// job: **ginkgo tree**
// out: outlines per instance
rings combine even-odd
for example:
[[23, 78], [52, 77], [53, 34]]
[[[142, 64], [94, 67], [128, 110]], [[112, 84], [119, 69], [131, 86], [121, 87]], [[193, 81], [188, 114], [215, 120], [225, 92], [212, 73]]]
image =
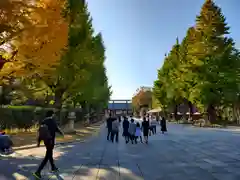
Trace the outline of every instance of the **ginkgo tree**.
[[[17, 76], [32, 76], [45, 74], [48, 73], [51, 68], [55, 68], [59, 62], [67, 44], [68, 24], [66, 19], [61, 15], [64, 7], [64, 1], [56, 0], [50, 1], [44, 0], [38, 1], [33, 5], [29, 5], [29, 1], [11, 1], [3, 0], [4, 6], [0, 7], [3, 14], [0, 21], [6, 28], [1, 28], [2, 41], [3, 45], [9, 47], [8, 53], [16, 52], [16, 56], [9, 61], [5, 69], [1, 72], [2, 74], [12, 72]], [[14, 21], [15, 22], [19, 23], [12, 25]]]
[[29, 21], [29, 17], [30, 9], [33, 9], [33, 6], [29, 4], [29, 1], [25, 0], [19, 1], [5, 0], [1, 0], [0, 3], [0, 15], [1, 13], [0, 20], [0, 45], [4, 45], [4, 44], [8, 43], [16, 37], [20, 35], [22, 31], [26, 29], [30, 29], [32, 26], [31, 22]]
[[[68, 37], [67, 48], [65, 52], [62, 56], [59, 65], [49, 78], [49, 75], [42, 77], [46, 83], [51, 89], [54, 94], [55, 107], [61, 108], [63, 102], [67, 99], [74, 99], [75, 103], [79, 101], [84, 104], [86, 102], [90, 103], [96, 95], [97, 92], [102, 92], [102, 87], [106, 88], [107, 95], [109, 90], [105, 69], [104, 71], [105, 49], [102, 40], [101, 34], [94, 35], [94, 31], [92, 26], [91, 17], [88, 11], [86, 1], [77, 1], [69, 0], [66, 7], [65, 13], [65, 17], [69, 23], [68, 28]], [[109, 95], [105, 98], [109, 99]], [[102, 83], [100, 82], [105, 81]]]

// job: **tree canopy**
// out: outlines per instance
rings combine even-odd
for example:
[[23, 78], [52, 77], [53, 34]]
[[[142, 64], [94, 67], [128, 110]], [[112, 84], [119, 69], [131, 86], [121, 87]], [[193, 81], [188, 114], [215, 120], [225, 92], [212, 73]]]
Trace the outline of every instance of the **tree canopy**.
[[141, 108], [151, 108], [152, 104], [152, 99], [153, 97], [152, 92], [149, 88], [141, 87], [137, 93], [132, 97], [132, 104], [133, 108], [136, 113], [141, 113], [139, 112], [143, 109]]

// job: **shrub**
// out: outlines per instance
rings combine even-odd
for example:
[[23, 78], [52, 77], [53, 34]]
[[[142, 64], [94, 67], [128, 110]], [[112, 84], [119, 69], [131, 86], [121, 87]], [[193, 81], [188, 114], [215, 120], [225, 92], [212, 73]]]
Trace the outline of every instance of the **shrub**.
[[[44, 108], [32, 106], [7, 106], [0, 108], [0, 112], [1, 116], [0, 121], [0, 129], [10, 129], [8, 130], [15, 129], [21, 129], [26, 131], [28, 130], [34, 126], [38, 125], [45, 116], [46, 112], [51, 109], [52, 110], [54, 109], [52, 108]], [[57, 116], [60, 118], [57, 118], [59, 126], [60, 125], [65, 125], [68, 121], [68, 109], [62, 109], [60, 113], [58, 111]], [[76, 121], [79, 121], [83, 120], [83, 116], [80, 110], [75, 109], [70, 110], [76, 112]]]

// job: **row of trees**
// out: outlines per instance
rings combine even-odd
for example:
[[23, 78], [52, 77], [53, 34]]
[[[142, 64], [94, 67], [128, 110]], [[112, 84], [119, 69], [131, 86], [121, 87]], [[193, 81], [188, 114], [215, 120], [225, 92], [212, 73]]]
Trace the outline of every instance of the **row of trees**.
[[[38, 105], [47, 106], [51, 104], [58, 109], [64, 104], [69, 104], [73, 106], [79, 105], [85, 110], [93, 109], [100, 112], [107, 104], [111, 93], [106, 74], [106, 69], [104, 65], [105, 59], [105, 49], [101, 33], [95, 33], [92, 24], [92, 20], [84, 0], [79, 1], [73, 0], [38, 0], [31, 3], [27, 0], [18, 1], [4, 0], [0, 0], [0, 41], [1, 49], [0, 64], [2, 64], [0, 73], [3, 96], [2, 103], [25, 104], [27, 101], [38, 102]], [[8, 102], [5, 97], [11, 97]]]
[[190, 115], [192, 115], [193, 104], [198, 110], [207, 115], [206, 119], [213, 123], [219, 120], [228, 120], [232, 119], [239, 120], [240, 104], [240, 52], [235, 46], [234, 40], [229, 35], [229, 27], [221, 10], [212, 0], [206, 0], [201, 9], [200, 13], [196, 18], [196, 24], [188, 29], [186, 35], [181, 42], [177, 39], [170, 52], [165, 57], [163, 66], [158, 71], [158, 78], [154, 83], [153, 91], [155, 96], [161, 104], [162, 108], [167, 111], [176, 109], [179, 104], [183, 103], [189, 106]]

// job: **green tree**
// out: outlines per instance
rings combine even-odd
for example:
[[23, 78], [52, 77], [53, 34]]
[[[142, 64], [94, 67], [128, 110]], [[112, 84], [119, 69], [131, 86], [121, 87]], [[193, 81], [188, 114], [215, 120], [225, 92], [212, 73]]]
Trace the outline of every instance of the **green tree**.
[[55, 98], [55, 107], [61, 108], [62, 104], [64, 100], [69, 98], [68, 95], [72, 95], [74, 96], [77, 91], [81, 91], [81, 89], [87, 88], [89, 78], [90, 80], [92, 63], [94, 63], [92, 54], [94, 53], [94, 49], [92, 49], [93, 41], [93, 30], [90, 15], [87, 9], [86, 1], [79, 1], [69, 0], [65, 12], [65, 17], [69, 22], [68, 39], [68, 43], [66, 53], [62, 57], [59, 65], [54, 73], [52, 74], [51, 79], [47, 76], [43, 78], [46, 83], [51, 89], [54, 94]]
[[231, 38], [225, 37], [228, 32], [229, 28], [226, 23], [220, 8], [211, 0], [206, 0], [201, 9], [200, 15], [196, 19], [196, 25], [189, 28], [185, 37], [179, 45], [178, 41], [172, 48], [169, 54], [165, 58], [162, 68], [158, 70], [158, 78], [154, 83], [154, 94], [165, 110], [168, 110], [180, 103], [188, 104], [190, 113], [192, 114], [193, 103], [200, 110], [203, 112], [207, 112], [209, 121], [214, 122], [217, 116], [220, 118], [225, 110], [234, 107], [235, 112], [238, 108], [239, 100], [235, 98], [239, 96], [239, 52], [236, 50], [234, 42]]
[[197, 73], [194, 72], [190, 70], [192, 57], [189, 54], [190, 51], [191, 53], [191, 44], [193, 44], [196, 40], [196, 30], [194, 27], [190, 27], [187, 31], [186, 35], [183, 39], [180, 46], [179, 59], [180, 63], [177, 69], [174, 70], [178, 72], [178, 82], [177, 82], [179, 90], [181, 91], [181, 103], [185, 103], [184, 104], [189, 106], [189, 118], [192, 119], [193, 109], [193, 105], [195, 102], [190, 101], [189, 95], [191, 94], [191, 91], [195, 85], [197, 81]]
[[83, 89], [79, 94], [78, 92], [76, 97], [74, 101], [77, 102], [83, 102], [79, 104], [87, 105], [86, 104], [85, 102], [88, 102], [89, 107], [85, 107], [87, 108], [91, 108], [97, 111], [101, 111], [101, 110], [108, 102], [111, 92], [110, 93], [110, 88], [108, 84], [108, 79], [106, 73], [106, 69], [104, 65], [105, 59], [105, 49], [101, 34], [97, 34], [94, 38], [93, 48], [95, 53], [93, 54], [92, 54], [94, 58], [94, 62], [91, 66], [91, 75], [87, 85], [87, 88]]
[[[189, 54], [191, 58], [191, 66], [189, 67], [190, 71], [195, 72], [198, 77], [195, 85], [192, 89], [190, 95], [190, 100], [197, 103], [198, 107], [202, 107], [202, 109], [206, 109], [208, 113], [208, 120], [213, 123], [216, 119], [216, 113], [215, 108], [220, 105], [222, 99], [220, 98], [223, 94], [222, 88], [220, 87], [219, 80], [222, 76], [219, 74], [224, 73], [222, 64], [228, 60], [230, 56], [232, 49], [233, 44], [224, 35], [228, 34], [229, 27], [226, 26], [225, 18], [222, 13], [220, 8], [211, 0], [207, 0], [203, 5], [199, 16], [197, 16], [196, 23], [196, 41], [191, 45], [190, 49]], [[231, 47], [229, 50], [229, 45]]]
[[172, 48], [170, 52], [166, 57], [162, 68], [158, 70], [158, 79], [155, 83], [154, 85], [154, 89], [155, 95], [161, 103], [165, 103], [164, 104], [162, 108], [169, 111], [174, 111], [175, 119], [177, 115], [177, 108], [183, 99], [183, 93], [181, 86], [180, 79], [179, 79], [181, 74], [180, 73], [179, 69], [181, 62], [180, 63], [181, 57], [180, 50], [181, 44], [180, 46], [179, 41], [177, 37], [176, 43]]

